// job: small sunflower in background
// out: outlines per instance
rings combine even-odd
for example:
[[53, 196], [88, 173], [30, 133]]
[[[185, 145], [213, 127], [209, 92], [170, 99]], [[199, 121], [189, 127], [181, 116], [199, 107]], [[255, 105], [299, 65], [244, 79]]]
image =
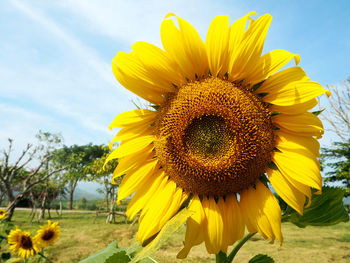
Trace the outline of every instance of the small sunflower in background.
[[[185, 258], [192, 247], [204, 242], [208, 253], [217, 254], [221, 251], [226, 253], [228, 247], [243, 237], [246, 227], [249, 233], [258, 232], [266, 239], [283, 241], [281, 230], [281, 211], [278, 202], [268, 187], [268, 181], [275, 190], [289, 205], [302, 214], [306, 199], [311, 200], [311, 188], [322, 190], [322, 180], [318, 161], [319, 151], [318, 139], [323, 135], [323, 126], [318, 117], [308, 111], [318, 103], [316, 97], [328, 92], [318, 83], [310, 80], [302, 68], [296, 66], [281, 70], [288, 62], [294, 59], [297, 66], [301, 57], [284, 50], [274, 50], [262, 56], [264, 40], [272, 18], [268, 13], [255, 20], [251, 18], [253, 11], [230, 25], [228, 16], [218, 16], [213, 19], [204, 42], [190, 23], [172, 13], [167, 15], [161, 25], [161, 39], [164, 50], [145, 42], [138, 42], [133, 45], [130, 53], [119, 52], [112, 61], [113, 74], [124, 87], [151, 103], [149, 109], [139, 109], [122, 113], [115, 118], [109, 128], [122, 128], [111, 143], [121, 141], [120, 146], [111, 153], [106, 162], [117, 157], [119, 162], [113, 174], [113, 181], [125, 174], [118, 191], [118, 201], [132, 195], [132, 199], [127, 208], [127, 214], [130, 219], [141, 211], [136, 239], [142, 243], [155, 236], [170, 219], [186, 204], [195, 213], [187, 220], [184, 247], [178, 254], [178, 258]], [[177, 20], [178, 28], [174, 23], [173, 19]]]
[[30, 233], [26, 231], [22, 231], [22, 230], [16, 227], [16, 230], [11, 230], [8, 236], [8, 243], [12, 252], [22, 257], [23, 258], [27, 258], [35, 256], [38, 252], [40, 248], [39, 244], [31, 237]]
[[60, 235], [60, 227], [58, 224], [58, 222], [51, 223], [50, 219], [49, 221], [48, 219], [48, 224], [43, 226], [40, 226], [41, 229], [37, 231], [37, 233], [34, 238], [38, 244], [42, 247], [52, 246], [56, 242]]
[[6, 210], [4, 209], [0, 209], [0, 220], [4, 218], [5, 218], [6, 214]]

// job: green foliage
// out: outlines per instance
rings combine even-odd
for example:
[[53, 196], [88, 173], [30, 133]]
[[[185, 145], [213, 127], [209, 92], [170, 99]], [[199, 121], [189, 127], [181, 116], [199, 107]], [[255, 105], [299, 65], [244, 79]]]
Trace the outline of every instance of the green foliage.
[[250, 259], [248, 263], [274, 263], [274, 260], [270, 257], [266, 255], [262, 254], [257, 254], [259, 255], [255, 255], [252, 259]]
[[[331, 168], [331, 171], [326, 173], [327, 177], [325, 179], [326, 182], [341, 182], [344, 186], [345, 192], [345, 196], [350, 196], [350, 138], [345, 142], [337, 142], [333, 143], [334, 148], [329, 149], [325, 148], [322, 148], [322, 165]], [[325, 160], [336, 160], [333, 162]]]
[[86, 259], [83, 260], [79, 262], [82, 263], [100, 263], [104, 262], [113, 255], [116, 254], [122, 250], [120, 249], [119, 249], [116, 241], [115, 241], [111, 243], [106, 248], [91, 256]]
[[303, 228], [309, 225], [316, 226], [327, 226], [349, 221], [349, 216], [343, 205], [343, 196], [344, 194], [342, 188], [323, 187], [322, 191], [322, 195], [318, 195], [313, 192], [312, 198], [312, 202], [310, 206], [304, 209], [304, 214], [300, 215], [295, 211], [289, 207], [285, 213], [282, 217], [282, 222], [291, 222], [299, 227]]

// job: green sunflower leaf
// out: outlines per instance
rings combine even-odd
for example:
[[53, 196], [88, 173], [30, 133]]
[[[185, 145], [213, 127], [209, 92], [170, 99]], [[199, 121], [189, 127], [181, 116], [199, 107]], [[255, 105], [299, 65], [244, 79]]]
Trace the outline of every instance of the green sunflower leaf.
[[256, 255], [251, 259], [250, 260], [248, 263], [274, 263], [274, 260], [270, 257], [266, 255], [262, 254], [257, 254], [259, 255]]
[[126, 251], [120, 251], [110, 256], [106, 261], [105, 259], [104, 263], [127, 263], [131, 261], [130, 257], [126, 254]]
[[156, 251], [171, 237], [173, 233], [177, 231], [193, 213], [193, 211], [189, 210], [186, 208], [184, 209], [183, 209], [167, 222], [157, 236], [145, 247], [139, 252], [131, 262], [135, 263], [150, 256], [151, 255]]
[[309, 225], [316, 226], [327, 226], [349, 221], [349, 216], [344, 206], [343, 201], [344, 192], [341, 188], [327, 187], [322, 187], [322, 194], [320, 195], [313, 193], [312, 198], [312, 202], [309, 207], [304, 209], [304, 213], [305, 214], [301, 215], [289, 207], [286, 211], [282, 218], [282, 222], [291, 222], [299, 227], [303, 228]]
[[[79, 262], [80, 263], [104, 263], [108, 259], [115, 254], [119, 254], [117, 253], [122, 252], [126, 253], [126, 252], [119, 248], [116, 241], [114, 241], [108, 245], [107, 248], [104, 249], [85, 259]], [[117, 262], [119, 261], [114, 261]], [[120, 261], [123, 262], [125, 261]]]

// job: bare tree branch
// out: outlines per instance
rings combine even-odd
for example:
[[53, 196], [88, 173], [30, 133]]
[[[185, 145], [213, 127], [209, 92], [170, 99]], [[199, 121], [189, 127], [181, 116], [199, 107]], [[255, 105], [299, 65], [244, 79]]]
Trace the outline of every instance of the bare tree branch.
[[325, 120], [332, 126], [331, 131], [336, 133], [340, 138], [341, 140], [345, 141], [349, 138], [350, 134], [350, 78], [346, 79], [341, 86], [328, 86], [328, 88], [332, 93], [332, 97], [328, 98], [329, 106], [326, 110], [326, 114], [322, 114], [321, 117]]

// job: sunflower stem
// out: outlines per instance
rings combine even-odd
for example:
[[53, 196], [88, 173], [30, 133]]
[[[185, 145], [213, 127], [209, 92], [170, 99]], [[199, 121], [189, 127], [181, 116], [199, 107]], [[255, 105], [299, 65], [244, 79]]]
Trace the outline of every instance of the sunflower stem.
[[38, 252], [38, 254], [48, 262], [50, 263], [54, 263], [46, 257], [42, 252]]
[[226, 263], [227, 261], [227, 256], [224, 252], [220, 251], [217, 255], [216, 253], [216, 263]]
[[237, 253], [240, 249], [250, 238], [256, 234], [256, 231], [255, 233], [251, 233], [247, 234], [244, 238], [240, 240], [238, 244], [237, 244], [229, 255], [226, 260], [227, 263], [231, 263], [236, 255]]

